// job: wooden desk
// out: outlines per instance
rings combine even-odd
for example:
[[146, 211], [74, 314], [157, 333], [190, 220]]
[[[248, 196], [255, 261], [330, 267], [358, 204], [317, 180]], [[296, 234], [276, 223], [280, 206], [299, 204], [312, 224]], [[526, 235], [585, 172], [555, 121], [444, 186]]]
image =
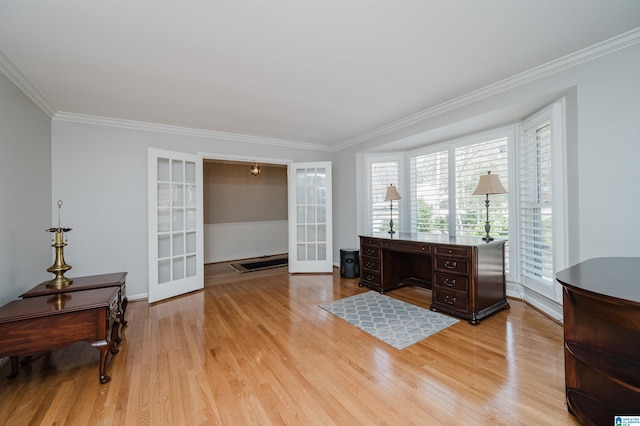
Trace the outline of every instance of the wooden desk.
[[[36, 297], [12, 301], [0, 308], [0, 357], [10, 356], [12, 368], [10, 379], [18, 375], [18, 357], [31, 355], [38, 352], [58, 349], [80, 341], [88, 342], [100, 351], [100, 359], [99, 380], [103, 384], [111, 380], [105, 373], [107, 350], [114, 354], [118, 352], [115, 345], [117, 331], [118, 289], [112, 287], [70, 293]], [[111, 336], [107, 335], [110, 329]]]
[[556, 278], [563, 286], [563, 301], [565, 353], [565, 385], [568, 410], [572, 413], [585, 425], [602, 425], [614, 423], [614, 416], [627, 415], [640, 416], [640, 258], [622, 257], [607, 257], [587, 260], [557, 273]]
[[[50, 288], [46, 287], [47, 281], [41, 283], [19, 297], [27, 298], [74, 292], [100, 288], [115, 287], [119, 288], [118, 297], [118, 308], [119, 326], [125, 326], [127, 323], [125, 316], [128, 300], [126, 296], [126, 280], [127, 272], [112, 273], [72, 278], [72, 284], [62, 289]], [[115, 343], [121, 343], [119, 329]]]
[[504, 268], [504, 247], [507, 240], [499, 239], [486, 243], [479, 237], [453, 237], [446, 235], [420, 234], [409, 234], [399, 233], [392, 237], [388, 234], [381, 234], [360, 236], [361, 274], [360, 286], [366, 286], [382, 293], [406, 285], [418, 285], [432, 290], [431, 310], [443, 312], [466, 319], [473, 325], [477, 325], [480, 320], [497, 311], [509, 307], [506, 298], [506, 284]]

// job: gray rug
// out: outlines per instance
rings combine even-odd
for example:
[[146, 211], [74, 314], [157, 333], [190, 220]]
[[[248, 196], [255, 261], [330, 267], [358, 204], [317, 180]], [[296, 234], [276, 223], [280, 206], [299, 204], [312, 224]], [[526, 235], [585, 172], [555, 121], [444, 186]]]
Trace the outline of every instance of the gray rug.
[[458, 320], [442, 314], [430, 311], [373, 291], [369, 291], [364, 293], [320, 305], [321, 308], [337, 316], [397, 349], [403, 349], [458, 322]]

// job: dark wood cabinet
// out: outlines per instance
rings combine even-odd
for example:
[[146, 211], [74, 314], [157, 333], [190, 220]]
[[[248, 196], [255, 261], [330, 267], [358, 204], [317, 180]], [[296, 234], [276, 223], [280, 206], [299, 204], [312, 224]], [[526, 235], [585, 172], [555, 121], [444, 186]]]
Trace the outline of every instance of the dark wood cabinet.
[[564, 338], [566, 399], [568, 408], [584, 425], [595, 425], [614, 424], [614, 416], [640, 415], [640, 258], [609, 257], [590, 259], [557, 273], [556, 278], [563, 286]]
[[12, 368], [10, 378], [15, 377], [18, 373], [18, 356], [30, 356], [38, 352], [59, 349], [73, 343], [85, 341], [100, 350], [99, 379], [102, 384], [109, 382], [110, 378], [105, 372], [107, 351], [117, 354], [116, 344], [118, 325], [118, 289], [113, 287], [94, 289], [66, 294], [57, 294], [50, 296], [40, 296], [12, 301], [0, 308], [0, 357], [9, 356]]
[[63, 294], [100, 288], [115, 287], [119, 287], [118, 298], [118, 311], [119, 323], [123, 326], [127, 325], [125, 317], [128, 301], [126, 293], [126, 282], [127, 272], [112, 273], [89, 276], [76, 277], [72, 278], [72, 284], [66, 287], [60, 288], [51, 288], [47, 287], [48, 281], [43, 282], [21, 295], [20, 298], [27, 298], [43, 296], [49, 296], [57, 294]]
[[499, 310], [509, 307], [506, 298], [506, 285], [504, 269], [504, 246], [507, 240], [497, 240], [487, 243], [479, 237], [454, 237], [443, 235], [419, 234], [402, 234], [392, 237], [388, 235], [372, 235], [360, 237], [361, 267], [362, 271], [360, 285], [368, 287], [380, 292], [388, 291], [407, 285], [416, 285], [432, 290], [432, 310], [443, 312], [466, 319], [472, 324], [478, 324], [481, 319]]

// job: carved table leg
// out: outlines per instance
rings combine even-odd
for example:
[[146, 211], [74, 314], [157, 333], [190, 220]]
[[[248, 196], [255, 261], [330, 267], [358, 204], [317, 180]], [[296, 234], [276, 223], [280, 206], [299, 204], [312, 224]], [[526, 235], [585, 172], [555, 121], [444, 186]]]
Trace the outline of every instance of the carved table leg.
[[17, 356], [10, 356], [11, 368], [11, 373], [7, 376], [10, 380], [18, 376], [19, 370], [18, 363], [19, 365], [19, 357]]
[[120, 325], [120, 323], [117, 317], [113, 322], [111, 330], [111, 335], [109, 347], [110, 352], [114, 355], [118, 353], [119, 349], [115, 346], [119, 343], [123, 340], [118, 336]]
[[100, 364], [99, 379], [101, 384], [107, 383], [111, 380], [110, 376], [106, 375], [105, 370], [109, 346], [109, 342], [103, 340], [101, 341], [95, 342], [91, 345], [95, 347], [100, 351]]
[[114, 347], [122, 342], [122, 338], [120, 336], [120, 332], [119, 332], [121, 327], [120, 316], [120, 312], [118, 312], [112, 326], [111, 335], [111, 342]]
[[119, 313], [119, 319], [122, 326], [126, 326], [128, 323], [125, 319], [125, 315], [128, 303], [128, 299], [126, 296], [122, 299], [121, 308], [121, 309]]

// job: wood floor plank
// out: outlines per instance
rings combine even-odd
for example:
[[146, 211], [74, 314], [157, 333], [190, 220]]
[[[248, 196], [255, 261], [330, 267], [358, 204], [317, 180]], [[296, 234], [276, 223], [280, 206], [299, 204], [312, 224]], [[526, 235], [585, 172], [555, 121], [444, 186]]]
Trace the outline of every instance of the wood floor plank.
[[[205, 265], [206, 289], [151, 305], [144, 301], [130, 302], [127, 312], [129, 325], [122, 330], [121, 352], [107, 359], [107, 372], [113, 379], [103, 386], [97, 381], [99, 352], [85, 343], [76, 344], [36, 359], [13, 380], [0, 378], [0, 425], [42, 424], [211, 425], [350, 425], [361, 424], [558, 425], [578, 425], [576, 419], [567, 412], [564, 396], [564, 360], [562, 326], [517, 300], [510, 300], [511, 307], [488, 318], [475, 327], [463, 321], [399, 351], [318, 307], [324, 303], [368, 291], [358, 286], [358, 279], [341, 279], [336, 269], [333, 274], [288, 274], [285, 267], [239, 275], [225, 264]], [[388, 292], [389, 296], [429, 309], [431, 292], [414, 286]], [[10, 367], [5, 364], [0, 373], [6, 377]]]

